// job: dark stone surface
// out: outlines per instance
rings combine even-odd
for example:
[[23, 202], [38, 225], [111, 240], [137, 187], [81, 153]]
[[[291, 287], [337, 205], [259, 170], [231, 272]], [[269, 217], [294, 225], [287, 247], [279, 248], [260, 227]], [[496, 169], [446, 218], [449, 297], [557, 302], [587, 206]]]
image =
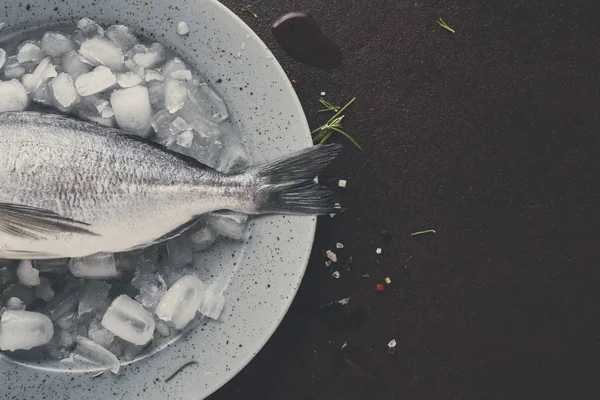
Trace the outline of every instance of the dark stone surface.
[[[357, 103], [346, 113], [345, 128], [366, 147], [363, 153], [349, 146], [324, 178], [348, 180], [348, 187], [338, 192], [347, 211], [337, 218], [320, 220], [314, 254], [296, 300], [281, 326], [257, 357], [234, 379], [209, 399], [491, 399], [540, 398], [596, 398], [600, 391], [594, 383], [600, 371], [600, 237], [598, 229], [600, 152], [599, 148], [600, 54], [600, 3], [594, 0], [540, 1], [302, 0], [255, 1], [252, 8], [259, 18], [239, 11], [245, 1], [223, 0], [265, 40], [293, 80], [312, 128], [323, 122], [324, 116], [316, 113], [320, 91], [326, 91], [328, 100], [341, 103], [357, 95]], [[328, 72], [293, 60], [273, 41], [269, 25], [289, 10], [309, 12], [328, 36], [344, 48], [342, 67]], [[310, 313], [315, 307], [349, 296], [366, 309], [364, 326], [353, 332], [336, 329]], [[346, 244], [339, 257], [354, 256], [353, 269], [336, 281], [329, 276], [319, 250], [335, 247], [337, 240]], [[336, 353], [344, 341], [351, 343], [365, 365], [354, 368]], [[454, 36], [438, 27], [434, 21], [441, 16], [457, 32]], [[438, 234], [411, 238], [410, 232], [434, 228]], [[380, 295], [374, 289], [388, 275], [393, 281]], [[398, 343], [397, 355], [388, 355], [387, 344], [394, 337]], [[384, 380], [369, 377], [377, 366]], [[383, 255], [376, 257], [375, 248], [383, 247]]]

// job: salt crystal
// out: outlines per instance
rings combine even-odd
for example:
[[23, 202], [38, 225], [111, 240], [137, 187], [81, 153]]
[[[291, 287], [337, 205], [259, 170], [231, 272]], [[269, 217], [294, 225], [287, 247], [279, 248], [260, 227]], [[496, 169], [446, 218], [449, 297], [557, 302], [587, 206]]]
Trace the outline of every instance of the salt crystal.
[[216, 239], [216, 235], [211, 227], [205, 226], [190, 235], [189, 236], [189, 242], [194, 251], [201, 251], [206, 249], [214, 243]]
[[120, 368], [120, 363], [116, 356], [108, 350], [93, 341], [82, 336], [78, 336], [77, 341], [76, 354], [86, 360], [92, 363], [104, 366], [114, 373], [118, 373]]
[[388, 277], [385, 278], [385, 283], [389, 285], [389, 283], [390, 285], [392, 281], [391, 280], [391, 279]]
[[4, 50], [0, 48], [0, 68], [1, 70], [6, 61], [6, 54], [5, 50]]
[[179, 236], [172, 239], [167, 242], [167, 249], [170, 263], [175, 266], [178, 267], [184, 266], [191, 263], [193, 260], [193, 252], [191, 247], [187, 239], [183, 236]]
[[150, 262], [143, 262], [135, 271], [131, 284], [140, 291], [136, 298], [136, 300], [141, 303], [144, 308], [153, 311], [164, 294], [167, 290], [167, 286], [163, 277]]
[[326, 257], [333, 262], [337, 262], [337, 256], [333, 251], [329, 250], [327, 250], [326, 253]]
[[63, 56], [60, 64], [63, 71], [71, 76], [75, 79], [82, 75], [90, 72], [93, 68], [91, 64], [85, 60], [77, 51], [72, 51]]
[[155, 325], [154, 320], [150, 314], [137, 302], [126, 295], [119, 295], [112, 303], [102, 318], [102, 326], [117, 336], [131, 343], [138, 345], [143, 345], [152, 339]]
[[79, 258], [73, 258], [69, 263], [69, 268], [72, 275], [80, 278], [93, 279], [102, 279], [119, 276], [116, 269], [114, 255], [112, 254], [96, 254]]
[[19, 264], [16, 272], [18, 278], [20, 282], [27, 286], [36, 286], [40, 284], [39, 271], [32, 267], [32, 262], [28, 260], [22, 260]]
[[209, 318], [217, 320], [220, 316], [223, 310], [225, 302], [225, 298], [220, 294], [214, 293], [211, 289], [207, 289], [204, 294], [204, 297], [198, 311]]
[[188, 35], [190, 31], [189, 25], [184, 21], [180, 21], [177, 26], [177, 33], [182, 36]]
[[26, 109], [29, 103], [29, 97], [26, 89], [20, 82], [15, 79], [5, 82], [0, 82], [0, 112], [17, 111], [22, 111]]
[[342, 243], [338, 242], [336, 244], [336, 248], [339, 249], [345, 248], [344, 247], [344, 245]]
[[164, 91], [164, 85], [159, 81], [150, 81], [147, 86], [149, 94], [150, 104], [157, 108], [164, 108], [164, 100], [165, 96]]
[[214, 212], [216, 213], [207, 214], [206, 219], [207, 223], [216, 234], [233, 239], [238, 240], [242, 238], [245, 227], [248, 220], [248, 215], [234, 212]]
[[381, 248], [377, 248], [376, 250], [376, 254], [378, 254], [378, 255], [382, 253], [382, 249]]
[[65, 73], [60, 73], [59, 75], [48, 83], [49, 93], [53, 100], [53, 104], [61, 111], [66, 112], [71, 110], [77, 103], [79, 99], [79, 95], [75, 87], [74, 81], [70, 75]]
[[163, 75], [158, 71], [154, 69], [149, 69], [145, 70], [144, 80], [147, 82], [157, 81], [161, 82], [165, 79]]
[[111, 285], [101, 281], [91, 280], [86, 281], [86, 282], [82, 292], [78, 307], [78, 315], [83, 315], [89, 313], [95, 313], [104, 311], [109, 306], [108, 297]]
[[98, 24], [94, 21], [88, 18], [83, 18], [78, 21], [77, 26], [82, 33], [88, 37], [92, 37], [97, 36], [101, 37], [104, 36], [104, 29]]
[[41, 43], [41, 47], [45, 54], [54, 58], [58, 58], [71, 51], [75, 50], [75, 44], [72, 38], [67, 34], [60, 32], [48, 31], [42, 36]]
[[345, 180], [339, 180], [338, 185], [339, 187], [344, 188], [346, 187], [347, 181]]
[[341, 204], [336, 202], [335, 204], [334, 202], [334, 208], [337, 209], [341, 209]]
[[25, 303], [18, 298], [16, 297], [10, 297], [6, 303], [6, 308], [9, 310], [24, 310], [26, 307]]
[[128, 54], [137, 64], [145, 68], [152, 68], [161, 63], [164, 59], [164, 47], [158, 43], [154, 43], [148, 48], [142, 45], [136, 45]]
[[152, 111], [147, 88], [138, 85], [133, 87], [114, 91], [110, 97], [112, 108], [115, 113], [115, 118], [120, 128], [130, 133], [143, 137], [149, 137], [152, 118]]
[[123, 88], [127, 88], [135, 86], [141, 83], [142, 82], [142, 78], [137, 75], [136, 73], [132, 72], [124, 72], [126, 73], [121, 73], [117, 74], [117, 81], [119, 85]]
[[326, 94], [326, 92], [321, 92], [320, 94], [321, 96], [325, 96]]
[[110, 69], [104, 66], [98, 66], [88, 73], [79, 76], [75, 81], [75, 85], [77, 90], [81, 96], [87, 96], [101, 92], [113, 86], [117, 83], [116, 76], [112, 73]]
[[1, 317], [0, 324], [0, 350], [7, 350], [11, 351], [18, 350], [29, 350], [34, 347], [41, 346], [47, 343], [52, 339], [54, 332], [54, 328], [52, 322], [46, 315], [39, 313], [20, 310], [5, 310]]
[[186, 130], [190, 130], [192, 129], [191, 125], [186, 122], [185, 120], [180, 117], [176, 117], [169, 125], [168, 128], [171, 135], [175, 135]]
[[329, 214], [330, 218], [333, 218], [337, 215], [335, 213], [331, 213]]
[[397, 345], [397, 343], [395, 339], [392, 339], [388, 344], [388, 348], [393, 349], [391, 348], [395, 348]]
[[116, 44], [120, 47], [125, 51], [127, 51], [137, 44], [138, 40], [128, 27], [124, 25], [113, 25], [106, 29], [106, 35], [112, 42]]
[[332, 273], [332, 277], [336, 279], [339, 279], [340, 277], [340, 273], [339, 271], [335, 271]]
[[40, 278], [41, 284], [35, 287], [35, 296], [47, 302], [51, 301], [54, 297], [55, 293], [48, 278], [44, 277]]
[[194, 138], [194, 133], [190, 130], [188, 130], [183, 132], [178, 135], [176, 141], [177, 145], [178, 145], [184, 148], [189, 148], [191, 145]]
[[114, 71], [119, 71], [122, 69], [124, 61], [124, 56], [122, 50], [112, 42], [102, 38], [92, 38], [83, 42], [79, 51], [82, 56], [94, 66], [102, 65], [107, 67]]
[[40, 62], [44, 57], [44, 53], [37, 41], [32, 40], [22, 43], [19, 47], [17, 53], [17, 59], [20, 64], [27, 63], [31, 63], [36, 64]]
[[186, 101], [187, 95], [187, 89], [185, 83], [180, 81], [174, 80], [167, 80], [164, 85], [164, 98], [165, 106], [170, 113], [174, 113], [180, 110], [183, 106]]
[[183, 329], [194, 317], [196, 312], [202, 303], [204, 298], [205, 288], [203, 282], [195, 276], [185, 275], [172, 285], [156, 307], [155, 314], [161, 319], [170, 323], [177, 329]]

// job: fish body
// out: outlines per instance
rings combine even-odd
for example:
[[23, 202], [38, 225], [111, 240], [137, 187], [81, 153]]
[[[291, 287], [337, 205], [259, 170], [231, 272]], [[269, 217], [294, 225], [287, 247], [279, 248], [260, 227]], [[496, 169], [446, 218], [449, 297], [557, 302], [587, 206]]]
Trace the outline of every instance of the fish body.
[[298, 214], [323, 214], [333, 211], [332, 195], [311, 181], [316, 174], [335, 157], [339, 150], [338, 146], [324, 146], [309, 148], [286, 158], [249, 168], [235, 175], [222, 174], [193, 159], [170, 151], [161, 146], [118, 130], [60, 116], [30, 112], [0, 114], [0, 258], [36, 259], [43, 258], [77, 257], [103, 252], [121, 252], [153, 244], [195, 221], [202, 214], [217, 210], [232, 210], [250, 214], [275, 213]]

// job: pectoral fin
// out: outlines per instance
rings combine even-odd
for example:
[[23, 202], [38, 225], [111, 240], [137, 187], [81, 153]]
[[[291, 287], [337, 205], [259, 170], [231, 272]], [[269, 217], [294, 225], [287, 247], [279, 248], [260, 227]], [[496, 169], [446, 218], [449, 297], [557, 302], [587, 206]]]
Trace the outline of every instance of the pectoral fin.
[[99, 235], [87, 229], [90, 225], [84, 222], [74, 220], [60, 215], [50, 210], [42, 209], [19, 204], [5, 203], [0, 203], [0, 232], [19, 237], [38, 239], [42, 238], [44, 235], [60, 233], [76, 233], [97, 236]]

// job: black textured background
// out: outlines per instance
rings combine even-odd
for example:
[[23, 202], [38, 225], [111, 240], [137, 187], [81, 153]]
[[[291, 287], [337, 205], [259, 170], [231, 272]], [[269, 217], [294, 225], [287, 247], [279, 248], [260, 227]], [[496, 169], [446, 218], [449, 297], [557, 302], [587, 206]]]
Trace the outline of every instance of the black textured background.
[[[363, 153], [349, 146], [324, 178], [348, 180], [348, 187], [338, 192], [347, 211], [334, 219], [320, 220], [312, 261], [294, 304], [272, 339], [241, 373], [209, 399], [462, 399], [581, 398], [598, 398], [600, 319], [599, 151], [600, 3], [596, 0], [421, 1], [387, 0], [262, 0], [251, 3], [258, 18], [239, 11], [248, 1], [222, 0], [254, 29], [273, 51], [295, 85], [312, 128], [323, 122], [323, 115], [316, 113], [320, 91], [332, 102], [342, 103], [357, 95], [358, 101], [346, 114], [345, 129], [366, 147]], [[288, 11], [307, 11], [316, 19], [326, 34], [344, 48], [342, 67], [329, 72], [292, 60], [273, 40], [269, 24]], [[318, 306], [348, 296], [367, 309], [365, 323], [357, 332], [338, 331], [309, 312]], [[332, 360], [345, 340], [364, 355], [362, 370], [378, 366], [386, 384], [350, 367], [340, 376], [332, 376]], [[346, 245], [339, 257], [354, 256], [353, 268], [336, 280], [330, 277], [319, 251], [334, 247], [338, 240]], [[439, 28], [434, 21], [440, 16], [457, 31], [454, 35]], [[438, 234], [411, 238], [410, 232], [433, 228]], [[380, 295], [374, 289], [388, 275], [393, 281]], [[388, 355], [387, 342], [397, 339], [397, 355]], [[383, 255], [376, 257], [375, 248], [383, 247]]]

